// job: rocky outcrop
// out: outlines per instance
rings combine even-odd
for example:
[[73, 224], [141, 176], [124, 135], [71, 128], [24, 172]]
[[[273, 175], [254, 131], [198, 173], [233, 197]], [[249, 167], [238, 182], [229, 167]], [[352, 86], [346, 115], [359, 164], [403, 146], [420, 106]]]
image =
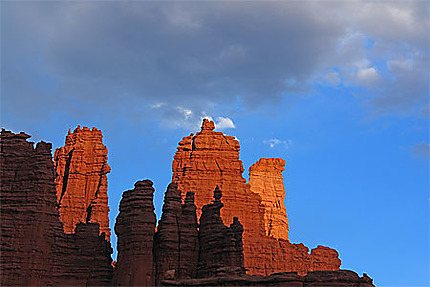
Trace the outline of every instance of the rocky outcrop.
[[199, 247], [199, 237], [197, 229], [198, 225], [197, 223], [196, 206], [194, 200], [195, 200], [193, 192], [187, 192], [184, 202], [182, 206], [182, 211], [181, 215], [179, 219], [180, 241], [179, 247], [180, 247], [178, 267], [178, 278], [194, 278], [196, 275], [196, 270], [198, 261]]
[[60, 213], [60, 218], [63, 223], [64, 232], [69, 233], [73, 233], [77, 223], [96, 222], [100, 224], [100, 233], [105, 233], [106, 240], [110, 240], [110, 232], [108, 215], [109, 211], [107, 192], [107, 175], [110, 171], [110, 167], [107, 163], [107, 148], [103, 144], [103, 136], [101, 131], [95, 128], [91, 130], [85, 126], [81, 129], [79, 125], [72, 133], [68, 132], [65, 142], [65, 146], [57, 149], [54, 154], [54, 158], [56, 175], [55, 179], [58, 209]]
[[184, 204], [181, 204], [181, 192], [175, 183], [171, 183], [168, 187], [164, 199], [163, 211], [155, 238], [154, 250], [155, 254], [156, 276], [156, 285], [159, 285], [162, 280], [168, 277], [179, 278], [194, 278], [197, 266], [199, 245], [198, 244], [198, 239], [196, 209], [194, 202], [194, 193], [188, 192], [185, 197]]
[[[308, 248], [301, 244], [291, 244], [288, 239], [288, 223], [283, 202], [282, 170], [284, 163], [278, 160], [263, 161], [255, 165], [251, 173], [252, 179], [251, 183], [254, 187], [254, 191], [242, 176], [244, 169], [239, 157], [240, 146], [238, 141], [233, 137], [214, 131], [214, 123], [205, 118], [200, 132], [183, 138], [174, 157], [172, 182], [176, 183], [184, 199], [186, 190], [194, 192], [198, 215], [200, 215], [199, 209], [211, 199], [214, 188], [218, 185], [223, 192], [223, 201], [225, 206], [221, 211], [221, 216], [226, 223], [231, 224], [234, 217], [238, 217], [242, 223], [244, 231], [243, 235], [244, 263], [250, 274], [263, 275], [268, 275], [275, 272], [294, 271], [304, 274], [317, 268], [323, 268], [327, 270], [339, 270], [340, 262], [336, 251], [326, 252], [324, 256], [310, 256]], [[268, 178], [263, 179], [259, 177], [267, 174]], [[272, 229], [274, 221], [276, 228]], [[272, 186], [275, 190], [270, 190]]]
[[103, 236], [99, 236], [99, 223], [81, 224], [77, 226], [75, 234], [65, 234], [56, 207], [56, 193], [54, 181], [54, 170], [51, 155], [51, 143], [40, 142], [34, 147], [32, 142], [26, 141], [30, 136], [24, 133], [16, 134], [2, 130], [1, 135], [0, 167], [1, 181], [0, 196], [1, 204], [0, 208], [1, 234], [1, 286], [20, 285], [30, 286], [63, 285], [106, 285], [111, 279], [112, 269], [110, 256], [112, 252], [110, 245]]
[[285, 272], [273, 274], [269, 276], [256, 276], [248, 275], [240, 276], [228, 274], [228, 275], [198, 279], [180, 280], [167, 280], [163, 281], [163, 286], [259, 286], [257, 287], [270, 286], [299, 287], [349, 287], [353, 286], [358, 287], [374, 287], [372, 279], [365, 274], [361, 277], [353, 271], [345, 270], [339, 270], [337, 271], [320, 271], [310, 272], [302, 276], [294, 272]]
[[106, 240], [104, 234], [100, 235], [99, 223], [77, 223], [75, 233], [71, 234], [66, 234], [62, 233], [61, 240], [56, 242], [53, 246], [55, 250], [55, 259], [58, 265], [52, 274], [54, 277], [53, 285], [68, 286], [106, 286], [110, 284], [113, 271], [111, 255], [113, 251], [111, 247], [110, 242]]
[[221, 201], [222, 193], [217, 185], [214, 194], [214, 199], [212, 203], [203, 206], [200, 220], [199, 237], [199, 257], [197, 273], [197, 277], [202, 278], [216, 276], [223, 273], [244, 274], [245, 272], [243, 264], [243, 251], [242, 236], [243, 228], [236, 217], [231, 227], [225, 226], [221, 217], [220, 212], [223, 205]]
[[153, 200], [154, 189], [150, 180], [135, 182], [135, 188], [124, 192], [120, 203], [119, 214], [116, 220], [115, 229], [118, 239], [117, 250], [118, 248], [118, 258], [112, 282], [112, 286], [153, 286], [155, 277], [153, 262], [153, 241], [155, 230], [156, 219], [154, 211]]
[[249, 183], [251, 191], [261, 196], [261, 202], [264, 207], [264, 220], [265, 234], [271, 237], [288, 240], [288, 222], [285, 205], [284, 206], [285, 192], [282, 173], [285, 169], [285, 160], [278, 158], [262, 158], [250, 167], [249, 172]]
[[57, 235], [61, 233], [62, 229], [55, 206], [55, 191], [53, 167], [51, 157], [51, 143], [40, 142], [34, 147], [32, 142], [25, 141], [31, 137], [25, 133], [15, 134], [2, 129], [1, 136], [0, 167], [1, 181], [1, 267], [1, 285], [46, 285], [52, 282], [52, 277], [54, 265], [54, 252], [53, 248]]

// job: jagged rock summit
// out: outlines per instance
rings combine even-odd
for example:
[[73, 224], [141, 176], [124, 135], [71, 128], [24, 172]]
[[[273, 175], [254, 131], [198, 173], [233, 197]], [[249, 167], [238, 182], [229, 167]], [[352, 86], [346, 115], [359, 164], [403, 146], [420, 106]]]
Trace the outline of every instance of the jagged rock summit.
[[16, 134], [2, 130], [0, 144], [1, 206], [0, 227], [1, 285], [40, 286], [181, 286], [248, 286], [374, 286], [368, 276], [360, 277], [352, 271], [339, 270], [340, 262], [337, 251], [321, 245], [311, 251], [302, 244], [291, 244], [288, 238], [288, 219], [283, 201], [285, 194], [282, 176], [285, 164], [282, 159], [262, 159], [251, 167], [249, 184], [242, 176], [243, 167], [239, 157], [240, 146], [236, 138], [214, 131], [214, 122], [205, 120], [199, 133], [184, 138], [180, 143], [173, 164], [173, 182], [169, 185], [165, 194], [162, 216], [157, 229], [154, 211], [153, 198], [154, 189], [150, 180], [137, 181], [133, 189], [123, 193], [115, 228], [118, 239], [118, 261], [114, 264], [111, 258], [112, 250], [109, 237], [107, 194], [107, 150], [102, 141], [100, 130], [79, 127], [67, 135], [65, 146], [56, 150], [53, 164], [50, 144], [41, 142], [35, 146], [26, 140], [31, 136], [24, 133]]
[[2, 129], [0, 139], [0, 167], [1, 183], [0, 187], [1, 211], [0, 254], [1, 258], [0, 271], [0, 286], [45, 286], [49, 285], [86, 286], [99, 286], [109, 284], [112, 274], [111, 258], [112, 248], [104, 236], [99, 236], [99, 223], [78, 223], [73, 234], [65, 234], [56, 205], [56, 192], [54, 180], [54, 169], [50, 143], [40, 142], [34, 147], [32, 142], [26, 140], [31, 137], [24, 133], [15, 134]]
[[57, 194], [57, 202], [61, 220], [63, 222], [64, 232], [69, 233], [74, 233], [77, 223], [84, 222], [97, 222], [100, 226], [100, 233], [105, 233], [106, 240], [110, 240], [110, 231], [108, 214], [109, 212], [107, 190], [107, 175], [110, 171], [110, 167], [107, 163], [107, 149], [103, 142], [103, 136], [101, 131], [95, 128], [91, 129], [84, 127], [81, 129], [79, 125], [72, 133], [69, 131], [65, 141], [65, 146], [56, 149], [54, 155], [54, 159], [56, 175], [55, 179]]
[[242, 162], [239, 158], [240, 144], [235, 138], [213, 130], [216, 125], [211, 121], [204, 118], [200, 132], [183, 138], [179, 143], [172, 166], [173, 170], [172, 182], [176, 183], [184, 198], [186, 191], [194, 192], [198, 215], [201, 207], [211, 200], [213, 190], [218, 186], [223, 191], [224, 207], [221, 211], [221, 218], [229, 224], [233, 222], [233, 217], [238, 217], [243, 225], [244, 263], [250, 274], [261, 275], [268, 275], [275, 272], [294, 271], [304, 275], [307, 271], [323, 270], [339, 270], [340, 264], [337, 251], [326, 247], [319, 247], [310, 253], [308, 248], [302, 244], [291, 244], [288, 239], [288, 221], [284, 203], [285, 194], [282, 175], [284, 169], [285, 161], [281, 159], [262, 159], [251, 167], [249, 185], [242, 175], [244, 171]]

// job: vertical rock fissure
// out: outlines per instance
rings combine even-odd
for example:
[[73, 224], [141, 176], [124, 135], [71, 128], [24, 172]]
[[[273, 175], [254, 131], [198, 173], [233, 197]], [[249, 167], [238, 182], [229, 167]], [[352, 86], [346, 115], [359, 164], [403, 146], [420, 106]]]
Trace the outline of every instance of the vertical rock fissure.
[[74, 149], [72, 149], [68, 154], [67, 156], [64, 173], [63, 180], [61, 196], [59, 200], [58, 199], [58, 204], [60, 207], [62, 199], [67, 189], [68, 180], [69, 176], [69, 172], [71, 161], [73, 155]]

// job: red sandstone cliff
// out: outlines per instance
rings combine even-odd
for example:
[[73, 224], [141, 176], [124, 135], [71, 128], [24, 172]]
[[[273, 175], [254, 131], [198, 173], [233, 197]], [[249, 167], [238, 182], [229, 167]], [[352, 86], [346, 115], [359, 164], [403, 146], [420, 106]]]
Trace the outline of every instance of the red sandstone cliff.
[[57, 194], [57, 199], [60, 216], [64, 229], [65, 233], [73, 233], [78, 222], [96, 222], [100, 224], [100, 233], [104, 232], [107, 240], [110, 240], [110, 232], [108, 215], [109, 211], [107, 192], [107, 175], [110, 171], [110, 167], [107, 163], [107, 149], [102, 142], [103, 136], [101, 131], [95, 128], [91, 130], [85, 126], [81, 129], [79, 125], [72, 133], [68, 133], [65, 142], [65, 146], [55, 150], [54, 157], [56, 175], [55, 179]]
[[135, 182], [135, 188], [124, 192], [120, 203], [119, 214], [116, 220], [115, 231], [118, 237], [118, 258], [112, 282], [112, 286], [150, 286], [154, 285], [153, 246], [156, 219], [154, 211], [153, 198], [154, 189], [150, 180]]
[[17, 134], [2, 130], [0, 140], [0, 173], [1, 177], [0, 194], [1, 201], [0, 210], [0, 223], [1, 229], [0, 238], [1, 248], [0, 281], [2, 286], [12, 286], [16, 285], [27, 286], [66, 285], [70, 286], [85, 285], [106, 285], [110, 282], [112, 273], [111, 258], [112, 249], [104, 237], [99, 236], [99, 223], [78, 224], [75, 234], [65, 234], [56, 207], [56, 193], [54, 181], [54, 171], [51, 152], [51, 144], [39, 142], [34, 149], [33, 143], [26, 140], [31, 137], [23, 133]]
[[[313, 255], [309, 254], [309, 249], [302, 244], [291, 244], [288, 240], [288, 227], [280, 222], [287, 223], [285, 207], [281, 206], [273, 208], [271, 202], [282, 203], [281, 197], [286, 196], [280, 194], [284, 188], [280, 186], [282, 179], [281, 163], [276, 162], [256, 165], [251, 173], [253, 186], [257, 192], [253, 192], [243, 177], [243, 165], [239, 158], [240, 147], [238, 141], [233, 137], [214, 131], [214, 123], [205, 119], [200, 132], [183, 138], [174, 157], [172, 180], [182, 192], [182, 198], [188, 190], [195, 193], [195, 199], [198, 215], [201, 207], [211, 199], [212, 190], [218, 185], [223, 192], [224, 198], [224, 207], [221, 211], [221, 216], [225, 222], [231, 223], [234, 217], [238, 217], [243, 225], [244, 231], [243, 238], [245, 267], [249, 269], [250, 274], [267, 275], [275, 272], [294, 271], [304, 274], [308, 271], [317, 270], [339, 270], [340, 264], [337, 252], [330, 248], [331, 252], [314, 252]], [[276, 219], [277, 224], [274, 233], [278, 237], [268, 236], [270, 228], [270, 219]], [[263, 174], [271, 175], [267, 178], [258, 180], [258, 176]], [[271, 183], [275, 190], [270, 190]]]

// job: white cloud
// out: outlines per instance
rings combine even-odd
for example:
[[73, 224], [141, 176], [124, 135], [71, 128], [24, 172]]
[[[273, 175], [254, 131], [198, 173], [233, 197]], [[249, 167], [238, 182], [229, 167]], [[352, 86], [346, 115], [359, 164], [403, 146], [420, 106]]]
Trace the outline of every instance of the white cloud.
[[274, 148], [279, 145], [281, 145], [288, 149], [291, 144], [292, 144], [292, 140], [288, 139], [289, 140], [280, 140], [276, 138], [271, 138], [273, 139], [268, 139], [263, 141], [264, 144], [266, 144], [270, 146], [270, 148]]
[[216, 128], [220, 130], [229, 129], [234, 129], [235, 127], [234, 123], [233, 122], [230, 118], [226, 117], [217, 117]]
[[186, 120], [190, 118], [193, 114], [193, 113], [190, 109], [184, 108], [180, 106], [177, 106], [176, 109], [183, 117]]
[[374, 82], [379, 79], [379, 74], [377, 70], [373, 67], [369, 67], [371, 68], [365, 68], [358, 70], [357, 75], [357, 80], [362, 83], [365, 84], [370, 84]]

